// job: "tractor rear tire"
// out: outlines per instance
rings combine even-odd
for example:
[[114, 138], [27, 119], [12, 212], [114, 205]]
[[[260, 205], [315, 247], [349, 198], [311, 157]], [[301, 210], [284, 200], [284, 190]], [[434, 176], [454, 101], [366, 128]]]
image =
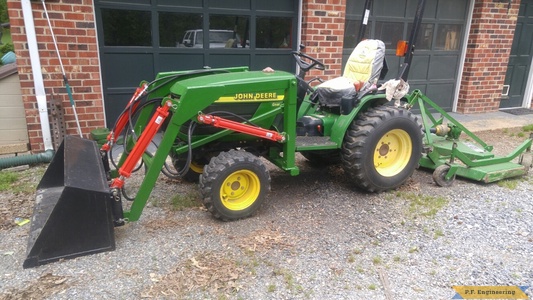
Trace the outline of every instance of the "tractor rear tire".
[[249, 217], [259, 209], [270, 189], [270, 176], [268, 170], [259, 157], [244, 151], [230, 150], [227, 152], [222, 152], [217, 156], [211, 159], [210, 163], [204, 167], [204, 171], [199, 178], [199, 184], [202, 195], [202, 202], [209, 212], [216, 218], [225, 221], [235, 220]]
[[422, 151], [422, 130], [417, 118], [410, 111], [390, 106], [379, 106], [369, 109], [354, 120], [346, 132], [341, 152], [342, 165], [344, 170], [357, 187], [369, 192], [379, 192], [397, 188], [408, 180], [418, 166]]

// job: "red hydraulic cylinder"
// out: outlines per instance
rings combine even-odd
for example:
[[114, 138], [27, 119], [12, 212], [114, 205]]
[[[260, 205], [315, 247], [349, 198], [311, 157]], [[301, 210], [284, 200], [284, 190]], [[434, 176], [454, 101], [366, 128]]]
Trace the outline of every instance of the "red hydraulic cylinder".
[[234, 131], [251, 135], [267, 139], [278, 142], [285, 142], [285, 136], [276, 131], [266, 129], [255, 126], [250, 125], [241, 123], [215, 116], [210, 115], [200, 114], [197, 119], [201, 123], [212, 125], [219, 128], [229, 129]]
[[157, 108], [155, 113], [133, 148], [129, 154], [121, 168], [119, 170], [120, 177], [114, 179], [111, 184], [111, 188], [122, 188], [124, 184], [124, 177], [129, 177], [136, 164], [141, 158], [143, 154], [168, 115], [169, 115], [169, 110], [172, 105], [172, 102], [168, 101], [162, 106]]
[[108, 151], [112, 145], [113, 141], [116, 136], [120, 135], [129, 120], [128, 115], [128, 111], [132, 105], [131, 111], [135, 111], [139, 104], [136, 100], [145, 92], [148, 87], [147, 83], [142, 86], [137, 88], [134, 94], [128, 103], [124, 112], [120, 116], [113, 131], [108, 134], [107, 139], [107, 143], [103, 145], [101, 149], [105, 151]]

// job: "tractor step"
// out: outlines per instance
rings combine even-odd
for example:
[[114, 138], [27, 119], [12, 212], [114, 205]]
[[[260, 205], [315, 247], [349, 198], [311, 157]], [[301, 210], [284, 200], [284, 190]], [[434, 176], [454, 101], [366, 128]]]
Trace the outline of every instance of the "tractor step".
[[296, 136], [296, 151], [316, 150], [333, 149], [338, 149], [338, 144], [330, 140], [330, 137], [326, 136]]

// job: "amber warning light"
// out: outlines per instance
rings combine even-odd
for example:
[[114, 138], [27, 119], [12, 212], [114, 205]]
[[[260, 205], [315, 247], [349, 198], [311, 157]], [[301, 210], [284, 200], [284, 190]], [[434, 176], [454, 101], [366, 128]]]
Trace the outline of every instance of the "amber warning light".
[[402, 57], [405, 56], [408, 50], [408, 42], [403, 40], [399, 40], [401, 41], [398, 41], [396, 51], [396, 56]]

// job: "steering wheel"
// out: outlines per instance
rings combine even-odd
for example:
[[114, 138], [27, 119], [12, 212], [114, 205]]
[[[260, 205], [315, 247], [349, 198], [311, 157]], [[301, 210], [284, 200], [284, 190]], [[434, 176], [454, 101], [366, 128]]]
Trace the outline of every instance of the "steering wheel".
[[[319, 70], [325, 70], [325, 66], [322, 62], [299, 51], [292, 51], [291, 53], [294, 57], [295, 58], [297, 63], [301, 70], [305, 72], [307, 72], [312, 69], [315, 68]], [[303, 58], [304, 58], [310, 61], [309, 62], [302, 59]]]

